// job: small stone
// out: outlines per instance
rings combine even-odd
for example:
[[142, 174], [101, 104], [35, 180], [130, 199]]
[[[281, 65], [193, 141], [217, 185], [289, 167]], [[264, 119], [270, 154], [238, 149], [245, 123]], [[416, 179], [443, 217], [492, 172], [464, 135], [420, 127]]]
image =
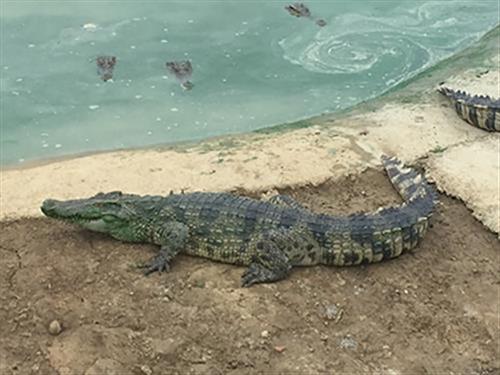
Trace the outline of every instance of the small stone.
[[348, 335], [342, 339], [339, 346], [344, 349], [349, 349], [354, 350], [357, 348], [358, 344], [350, 335]]
[[338, 313], [338, 309], [336, 305], [334, 304], [323, 307], [325, 308], [324, 309], [324, 317], [329, 320], [331, 320], [335, 319]]
[[204, 288], [206, 284], [204, 280], [195, 280], [193, 284], [194, 287], [197, 288]]
[[274, 349], [276, 352], [281, 353], [284, 351], [285, 351], [286, 347], [284, 346], [275, 346]]
[[345, 285], [346, 283], [346, 282], [343, 278], [338, 275], [337, 276], [338, 280], [338, 284], [341, 286]]
[[146, 375], [151, 375], [153, 373], [150, 367], [146, 365], [142, 365], [140, 368], [141, 372], [145, 374]]
[[261, 332], [261, 337], [264, 338], [268, 338], [269, 336], [269, 331], [265, 330]]
[[341, 309], [338, 312], [338, 313], [335, 319], [335, 323], [341, 322], [339, 321], [342, 319], [344, 311], [345, 310]]
[[48, 330], [50, 334], [55, 336], [59, 335], [62, 331], [62, 326], [59, 321], [55, 320], [53, 320], [49, 325]]

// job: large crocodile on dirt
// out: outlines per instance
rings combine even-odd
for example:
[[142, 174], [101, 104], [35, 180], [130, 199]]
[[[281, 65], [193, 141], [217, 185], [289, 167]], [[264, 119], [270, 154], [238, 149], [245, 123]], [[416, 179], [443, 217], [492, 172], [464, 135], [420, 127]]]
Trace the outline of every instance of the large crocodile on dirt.
[[256, 283], [277, 281], [286, 277], [293, 266], [306, 266], [319, 264], [343, 266], [377, 262], [399, 256], [402, 252], [415, 248], [421, 241], [428, 227], [429, 221], [437, 201], [437, 193], [421, 174], [410, 168], [404, 168], [399, 160], [383, 156], [382, 161], [391, 182], [406, 202], [394, 207], [383, 208], [371, 213], [362, 213], [345, 216], [331, 216], [311, 212], [288, 196], [276, 195], [267, 202], [225, 193], [208, 193], [172, 194], [168, 196], [140, 196], [118, 192], [100, 193], [88, 199], [61, 201], [49, 199], [44, 201], [41, 210], [47, 216], [75, 223], [94, 231], [106, 233], [117, 239], [128, 242], [152, 243], [161, 246], [159, 253], [143, 266], [146, 274], [168, 270], [173, 259], [180, 252], [227, 263], [249, 266], [242, 276], [242, 286], [249, 286]]
[[452, 102], [458, 115], [464, 120], [474, 126], [489, 131], [500, 131], [500, 99], [493, 99], [489, 96], [477, 95], [473, 96], [466, 92], [458, 90], [458, 91], [442, 86], [438, 88], [439, 92], [449, 98]]

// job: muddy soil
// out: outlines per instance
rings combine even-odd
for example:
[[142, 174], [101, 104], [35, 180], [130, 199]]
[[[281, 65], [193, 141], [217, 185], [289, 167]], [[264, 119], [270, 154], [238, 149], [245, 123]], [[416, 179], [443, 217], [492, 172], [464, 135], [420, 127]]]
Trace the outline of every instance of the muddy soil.
[[[419, 249], [392, 261], [374, 265], [346, 268], [313, 267], [297, 269], [285, 281], [243, 289], [239, 285], [243, 268], [180, 255], [170, 273], [143, 277], [134, 266], [154, 254], [155, 246], [127, 244], [48, 219], [23, 219], [0, 223], [0, 374], [129, 374], [192, 373], [215, 374], [297, 373], [472, 374], [500, 374], [498, 317], [499, 267], [500, 242], [478, 222], [460, 202], [441, 196], [441, 203], [434, 218], [434, 224]], [[319, 186], [284, 191], [314, 210], [336, 214], [375, 209], [382, 205], [397, 203], [399, 199], [382, 172], [369, 170], [362, 175]], [[48, 325], [55, 320], [60, 323], [62, 331], [53, 323], [51, 335]]]

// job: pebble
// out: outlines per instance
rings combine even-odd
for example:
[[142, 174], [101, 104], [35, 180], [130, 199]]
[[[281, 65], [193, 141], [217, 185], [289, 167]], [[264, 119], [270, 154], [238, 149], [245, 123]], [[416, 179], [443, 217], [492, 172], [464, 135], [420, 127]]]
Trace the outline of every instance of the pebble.
[[339, 285], [342, 286], [346, 284], [346, 281], [341, 277], [337, 274], [338, 282]]
[[62, 331], [62, 326], [60, 322], [56, 320], [53, 320], [49, 325], [48, 330], [50, 334], [55, 336], [59, 335]]
[[140, 368], [141, 372], [146, 375], [151, 375], [153, 372], [150, 367], [146, 365], [142, 365]]
[[269, 336], [269, 331], [265, 330], [261, 332], [261, 337], [264, 338], [268, 338]]
[[331, 320], [335, 319], [338, 313], [338, 309], [336, 305], [334, 304], [323, 307], [325, 308], [324, 309], [324, 315], [326, 319]]
[[346, 349], [350, 349], [353, 350], [357, 348], [358, 344], [351, 336], [348, 335], [342, 339], [339, 346], [342, 348]]
[[284, 346], [275, 346], [274, 349], [276, 352], [281, 353], [284, 351], [285, 351], [286, 347]]

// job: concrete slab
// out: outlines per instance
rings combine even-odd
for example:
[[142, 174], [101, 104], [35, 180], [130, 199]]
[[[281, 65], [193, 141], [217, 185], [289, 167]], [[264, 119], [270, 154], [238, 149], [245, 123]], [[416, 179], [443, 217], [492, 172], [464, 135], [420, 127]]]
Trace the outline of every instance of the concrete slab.
[[428, 174], [437, 184], [438, 188], [447, 194], [463, 200], [474, 216], [495, 233], [500, 233], [500, 137], [492, 135], [482, 139], [452, 147], [441, 153], [432, 155], [427, 162]]

